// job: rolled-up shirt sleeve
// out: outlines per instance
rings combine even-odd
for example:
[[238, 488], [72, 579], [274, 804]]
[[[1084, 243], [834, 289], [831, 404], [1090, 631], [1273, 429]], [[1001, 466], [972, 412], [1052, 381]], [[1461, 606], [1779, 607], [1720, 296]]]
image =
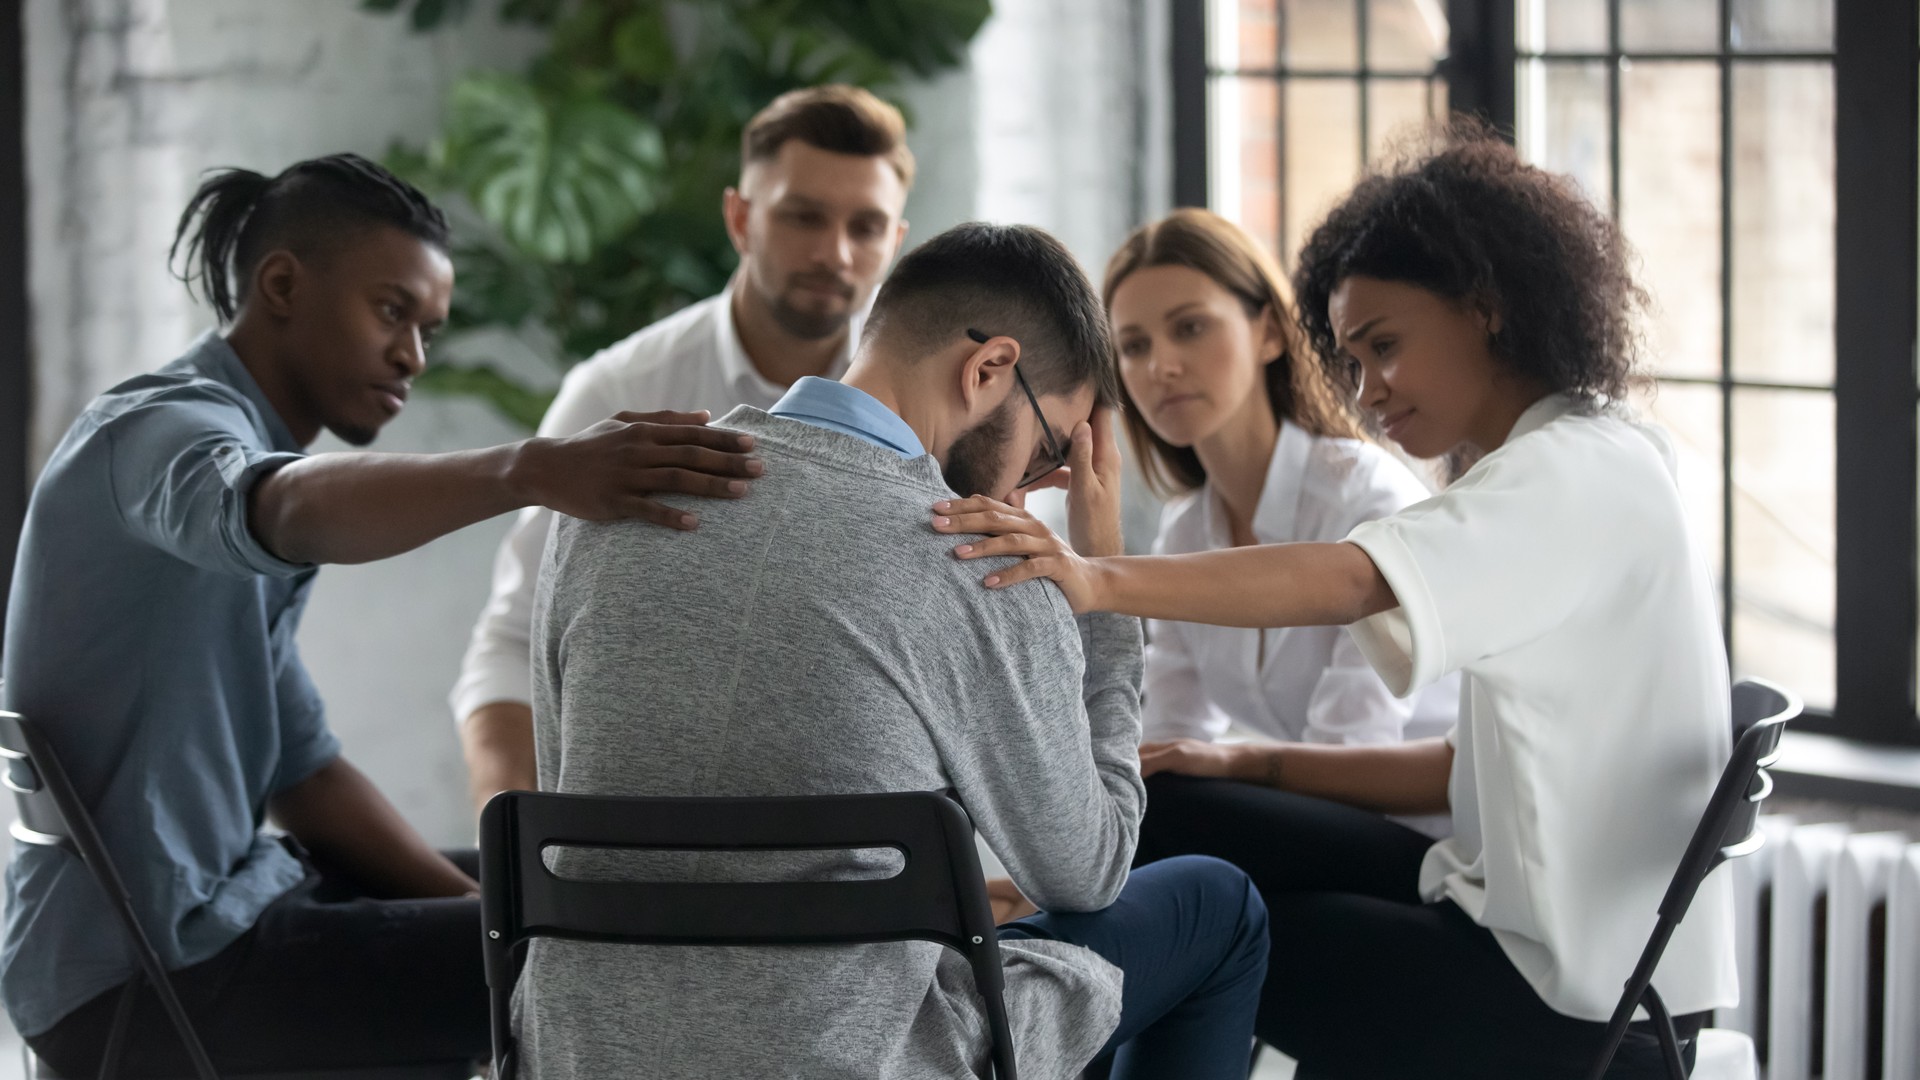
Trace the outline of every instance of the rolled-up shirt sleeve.
[[301, 453], [274, 451], [263, 445], [249, 417], [241, 406], [206, 398], [130, 410], [102, 429], [109, 447], [109, 470], [118, 509], [127, 528], [153, 546], [201, 569], [234, 576], [292, 576], [310, 567], [281, 559], [258, 541], [249, 523], [249, 494], [264, 475], [304, 457]]
[[1366, 552], [1396, 595], [1398, 606], [1352, 624], [1352, 638], [1396, 696], [1404, 696], [1483, 658], [1500, 654], [1560, 625], [1587, 597], [1592, 568], [1618, 561], [1634, 541], [1622, 533], [1623, 524], [1596, 512], [1573, 474], [1506, 457], [1490, 458], [1446, 491], [1393, 516], [1359, 525], [1347, 538]]
[[324, 703], [295, 649], [288, 653], [276, 683], [276, 701], [278, 708], [281, 750], [278, 770], [272, 783], [272, 791], [276, 794], [301, 782], [340, 756], [341, 743], [327, 725]]

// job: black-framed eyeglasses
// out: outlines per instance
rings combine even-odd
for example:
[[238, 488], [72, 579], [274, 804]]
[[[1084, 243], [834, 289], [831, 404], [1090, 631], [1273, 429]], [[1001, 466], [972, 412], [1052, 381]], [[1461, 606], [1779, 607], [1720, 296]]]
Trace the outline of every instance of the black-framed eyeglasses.
[[[1018, 489], [1027, 488], [1067, 464], [1068, 458], [1067, 448], [1060, 443], [1038, 403], [1037, 398], [1015, 361], [1015, 377], [1028, 400], [1044, 437], [1048, 457], [1041, 465], [1029, 470], [1016, 485]], [[990, 336], [976, 329], [969, 328], [965, 331], [969, 338], [979, 344], [985, 344], [990, 340]]]

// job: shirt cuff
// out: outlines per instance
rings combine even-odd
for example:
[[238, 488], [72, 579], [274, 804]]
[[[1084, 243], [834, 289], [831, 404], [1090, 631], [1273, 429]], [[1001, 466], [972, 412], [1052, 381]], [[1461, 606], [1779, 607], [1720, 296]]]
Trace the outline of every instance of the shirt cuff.
[[1386, 521], [1375, 521], [1358, 526], [1346, 540], [1365, 550], [1394, 593], [1399, 605], [1351, 624], [1349, 631], [1357, 645], [1394, 696], [1403, 698], [1445, 675], [1444, 635], [1430, 590], [1410, 549]]
[[531, 674], [524, 670], [507, 670], [503, 668], [484, 671], [464, 671], [448, 697], [456, 725], [463, 725], [476, 709], [498, 702], [511, 702], [531, 706]]
[[329, 729], [322, 727], [298, 746], [283, 749], [280, 765], [274, 785], [274, 793], [278, 794], [309, 778], [322, 768], [339, 758], [342, 748], [338, 738]]
[[252, 572], [273, 577], [288, 577], [312, 569], [313, 564], [295, 563], [282, 559], [266, 548], [252, 529], [250, 519], [250, 490], [269, 473], [306, 457], [302, 453], [278, 452], [243, 457], [237, 447], [230, 445], [216, 451], [218, 468], [226, 485], [222, 506], [224, 539], [230, 554]]

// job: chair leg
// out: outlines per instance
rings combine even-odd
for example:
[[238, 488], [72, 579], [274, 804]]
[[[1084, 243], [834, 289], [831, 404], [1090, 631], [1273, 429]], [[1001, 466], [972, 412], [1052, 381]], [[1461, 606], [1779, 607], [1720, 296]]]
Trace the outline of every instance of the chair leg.
[[131, 1021], [143, 981], [142, 974], [137, 968], [125, 985], [119, 998], [110, 1028], [108, 1041], [103, 1053], [98, 1073], [99, 1080], [113, 1080], [117, 1077], [126, 1040], [129, 1036]]
[[1688, 1075], [1671, 1015], [1657, 991], [1652, 985], [1648, 985], [1643, 994], [1643, 1000], [1654, 1024], [1664, 1060], [1671, 1080], [1688, 1080]]

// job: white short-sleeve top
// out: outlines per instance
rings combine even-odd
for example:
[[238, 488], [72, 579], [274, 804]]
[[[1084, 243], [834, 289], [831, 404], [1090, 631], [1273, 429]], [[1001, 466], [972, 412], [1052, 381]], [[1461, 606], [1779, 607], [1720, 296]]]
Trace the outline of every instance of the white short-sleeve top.
[[[1685, 525], [1671, 446], [1664, 432], [1615, 416], [1590, 414], [1565, 396], [1550, 396], [1523, 413], [1507, 442], [1440, 494], [1391, 517], [1358, 526], [1349, 537], [1376, 562], [1400, 605], [1353, 626], [1354, 637], [1389, 685], [1404, 694], [1458, 670], [1465, 677], [1450, 792], [1455, 834], [1428, 851], [1419, 887], [1428, 900], [1450, 899], [1486, 928], [1550, 1007], [1574, 1018], [1605, 1021], [1655, 924], [1656, 910], [1730, 752], [1730, 690], [1710, 574]], [[1668, 948], [1653, 981], [1675, 1015], [1734, 1005], [1737, 998], [1730, 891], [1724, 872], [1707, 880]]]
[[[1151, 620], [1145, 670], [1143, 725], [1146, 740], [1181, 738], [1218, 739], [1233, 725], [1274, 740], [1376, 745], [1445, 734], [1454, 724], [1458, 703], [1457, 680], [1447, 677], [1410, 698], [1397, 698], [1377, 675], [1344, 628], [1335, 626], [1250, 629]], [[1251, 525], [1256, 543], [1337, 542], [1360, 523], [1393, 514], [1431, 495], [1408, 467], [1378, 446], [1357, 440], [1317, 436], [1283, 420]], [[1205, 485], [1164, 508], [1154, 554], [1183, 554], [1231, 547], [1233, 541], [1226, 513], [1213, 486]]]

